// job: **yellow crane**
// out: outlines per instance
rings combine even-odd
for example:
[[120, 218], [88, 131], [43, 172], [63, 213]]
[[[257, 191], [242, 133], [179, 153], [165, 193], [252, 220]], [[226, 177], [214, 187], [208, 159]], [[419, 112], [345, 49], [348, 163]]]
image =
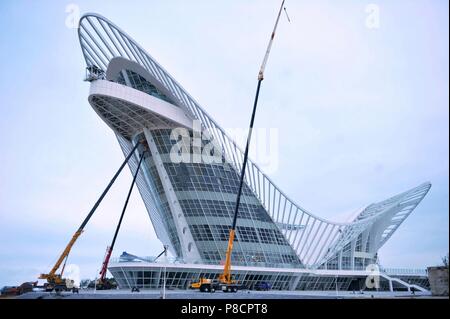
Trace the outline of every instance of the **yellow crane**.
[[[45, 279], [48, 281], [44, 286], [45, 290], [49, 291], [58, 290], [56, 291], [72, 289], [73, 281], [63, 278], [64, 269], [69, 255], [72, 248], [75, 243], [80, 236], [83, 232], [84, 228], [98, 207], [121, 172], [133, 154], [140, 144], [141, 143], [136, 143], [136, 144], [111, 180], [80, 226], [74, 234], [55, 264], [48, 274], [40, 274], [39, 279]], [[62, 268], [60, 273], [57, 273], [62, 264], [63, 264]]]
[[290, 21], [285, 6], [284, 6], [285, 0], [283, 0], [277, 16], [275, 24], [261, 67], [258, 74], [258, 82], [249, 129], [240, 178], [240, 182], [236, 202], [232, 226], [229, 233], [229, 238], [223, 272], [219, 276], [217, 281], [213, 281], [209, 279], [200, 278], [198, 282], [191, 283], [191, 289], [200, 289], [201, 292], [213, 292], [219, 289], [225, 292], [237, 292], [241, 286], [232, 278], [231, 269], [231, 258], [236, 230], [236, 226], [241, 196], [245, 175], [246, 167], [253, 128], [260, 90], [262, 81], [264, 80], [264, 73], [280, 18], [282, 12], [284, 8], [288, 21]]

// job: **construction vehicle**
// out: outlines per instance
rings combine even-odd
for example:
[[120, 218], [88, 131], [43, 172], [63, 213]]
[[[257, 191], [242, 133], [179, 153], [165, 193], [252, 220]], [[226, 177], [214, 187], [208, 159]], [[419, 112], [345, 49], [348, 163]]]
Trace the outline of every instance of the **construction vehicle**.
[[117, 282], [112, 278], [103, 278], [101, 281], [99, 280], [96, 281], [93, 287], [96, 290], [112, 290], [117, 289]]
[[215, 292], [216, 290], [220, 290], [224, 292], [236, 292], [243, 287], [236, 282], [232, 277], [231, 270], [231, 258], [236, 229], [237, 220], [243, 184], [244, 182], [246, 167], [253, 128], [261, 85], [264, 78], [264, 72], [275, 36], [276, 31], [283, 8], [286, 12], [286, 9], [284, 6], [285, 0], [283, 0], [270, 39], [258, 76], [258, 80], [257, 87], [249, 129], [242, 167], [240, 177], [240, 182], [236, 202], [232, 226], [229, 233], [229, 238], [223, 272], [219, 276], [217, 280], [213, 280], [205, 278], [200, 278], [198, 281], [191, 284], [190, 288], [194, 289], [198, 289], [202, 292]]
[[0, 291], [0, 295], [9, 296], [15, 296], [24, 294], [33, 291], [33, 289], [37, 288], [37, 282], [25, 282], [18, 286], [7, 286], [3, 287]]
[[[73, 280], [63, 278], [64, 269], [68, 259], [68, 257], [73, 246], [84, 230], [86, 225], [98, 207], [121, 172], [132, 156], [134, 152], [141, 143], [136, 143], [136, 144], [124, 161], [103, 192], [80, 226], [76, 231], [49, 273], [40, 275], [38, 279], [46, 279], [47, 281], [44, 286], [45, 291], [71, 291], [76, 292]], [[61, 265], [62, 265], [61, 272], [57, 273]]]
[[0, 295], [5, 296], [15, 296], [20, 295], [20, 291], [19, 287], [15, 286], [4, 286], [0, 291]]
[[217, 288], [217, 284], [212, 281], [211, 279], [201, 278], [200, 277], [199, 281], [192, 283], [191, 284], [190, 288], [193, 289], [199, 289], [201, 293], [202, 292], [215, 292], [216, 288]]

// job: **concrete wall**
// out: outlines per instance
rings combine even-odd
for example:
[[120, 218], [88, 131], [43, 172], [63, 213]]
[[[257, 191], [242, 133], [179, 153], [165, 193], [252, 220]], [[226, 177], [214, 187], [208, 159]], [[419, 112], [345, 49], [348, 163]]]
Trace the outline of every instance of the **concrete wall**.
[[448, 267], [440, 267], [428, 267], [428, 275], [432, 294], [438, 296], [449, 296], [449, 271]]

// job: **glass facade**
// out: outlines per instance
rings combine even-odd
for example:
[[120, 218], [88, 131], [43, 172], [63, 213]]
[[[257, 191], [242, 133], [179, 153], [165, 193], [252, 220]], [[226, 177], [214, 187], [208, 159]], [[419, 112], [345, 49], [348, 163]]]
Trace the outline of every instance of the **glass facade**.
[[[234, 278], [249, 289], [254, 289], [259, 283], [264, 282], [269, 284], [273, 290], [291, 290], [314, 291], [346, 291], [373, 290], [366, 287], [366, 277], [362, 276], [323, 276], [303, 274], [284, 273], [257, 271], [244, 271], [234, 270]], [[220, 273], [219, 271], [210, 269], [180, 269], [168, 268], [165, 277], [163, 270], [156, 268], [147, 268], [128, 266], [125, 268], [119, 267], [109, 268], [121, 288], [130, 288], [135, 286], [146, 289], [160, 289], [164, 284], [167, 289], [188, 289], [191, 283], [199, 280], [199, 278], [215, 279]], [[400, 280], [429, 289], [429, 283], [427, 275], [415, 276], [394, 276]], [[389, 291], [389, 281], [382, 277], [379, 282], [381, 291]], [[405, 286], [393, 281], [393, 287], [394, 291], [402, 291], [407, 290]]]
[[[326, 269], [361, 270], [365, 270], [367, 266], [377, 263], [376, 258], [376, 253], [374, 257], [370, 257], [373, 255], [369, 249], [370, 238], [370, 234], [367, 234], [367, 238], [364, 238], [364, 233], [360, 233], [353, 241], [346, 244], [343, 249], [339, 251], [331, 258], [324, 264], [319, 267], [319, 269]], [[362, 253], [363, 255], [359, 254]]]
[[117, 78], [116, 82], [124, 85], [128, 85], [127, 82], [133, 88], [146, 93], [150, 95], [163, 100], [172, 104], [175, 103], [169, 98], [158, 90], [155, 86], [140, 75], [130, 70], [122, 70], [119, 74], [118, 78]]
[[[203, 263], [210, 264], [218, 264], [224, 262], [239, 184], [239, 176], [231, 165], [225, 162], [223, 156], [221, 163], [205, 163], [201, 161], [197, 163], [175, 163], [171, 161], [170, 154], [173, 146], [178, 142], [170, 139], [172, 128], [167, 127], [150, 131], [171, 184], [187, 222]], [[244, 183], [238, 217], [237, 227], [232, 259], [233, 265], [284, 267], [301, 267], [301, 262], [278, 228], [248, 186]], [[177, 256], [182, 256], [179, 236], [160, 176], [156, 168], [153, 156], [148, 156], [143, 163], [143, 168], [148, 178], [150, 188], [162, 216], [166, 216], [165, 225]], [[173, 104], [169, 98], [157, 90], [155, 86], [138, 74], [129, 70], [122, 70], [115, 81], [124, 85], [129, 85], [136, 89]], [[145, 139], [145, 135], [142, 133], [134, 139]], [[193, 145], [184, 145], [189, 150], [193, 150]], [[202, 141], [202, 148], [206, 143]], [[189, 131], [191, 138], [193, 133]]]
[[[177, 255], [177, 256], [181, 256], [181, 249], [180, 242], [174, 221], [170, 209], [166, 195], [159, 175], [157, 171], [155, 166], [153, 157], [150, 152], [145, 158], [142, 164], [142, 168], [145, 173], [148, 177], [146, 180], [149, 186], [156, 208], [162, 213], [160, 214], [166, 218], [162, 219], [169, 236], [171, 242]], [[139, 140], [145, 137], [141, 134], [135, 138], [135, 143]], [[142, 147], [138, 148], [140, 155], [143, 152]]]
[[[196, 271], [187, 269], [183, 270], [168, 269], [164, 277], [164, 273], [158, 270], [145, 270], [128, 268], [125, 270], [111, 270], [120, 287], [130, 288], [135, 286], [140, 288], [149, 289], [158, 289], [165, 285], [166, 289], [188, 289], [191, 283], [197, 281], [201, 278], [212, 279], [216, 279], [220, 272], [209, 270]], [[290, 274], [255, 272], [246, 273], [236, 272], [235, 279], [242, 283], [250, 289], [254, 289], [257, 284], [263, 282], [268, 282], [273, 290], [287, 290], [293, 286], [291, 282], [295, 281], [296, 276]]]
[[[239, 176], [229, 163], [173, 163], [170, 158], [170, 152], [174, 144], [180, 141], [170, 140], [171, 129], [162, 129], [151, 131], [160, 156], [187, 221], [191, 232], [204, 263], [211, 264], [218, 264], [224, 261], [231, 224], [234, 213], [236, 196], [239, 185]], [[232, 259], [234, 265], [244, 265], [284, 267], [300, 267], [300, 262], [291, 247], [247, 185], [243, 184], [242, 199], [239, 211], [237, 229]], [[185, 145], [190, 150], [193, 145]]]

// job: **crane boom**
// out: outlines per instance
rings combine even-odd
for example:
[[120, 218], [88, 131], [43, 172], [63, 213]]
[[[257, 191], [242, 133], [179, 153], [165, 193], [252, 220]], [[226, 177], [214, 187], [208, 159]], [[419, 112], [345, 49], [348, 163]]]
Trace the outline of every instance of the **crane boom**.
[[107, 247], [106, 255], [105, 256], [100, 273], [100, 282], [104, 282], [106, 275], [107, 271], [107, 267], [117, 238], [126, 209], [136, 181], [139, 170], [145, 155], [146, 151], [144, 151], [141, 156], [136, 170], [134, 174], [133, 179], [122, 210], [117, 227], [116, 228], [111, 245]]
[[42, 279], [49, 279], [55, 277], [56, 272], [59, 268], [64, 260], [65, 259], [66, 259], [69, 254], [72, 247], [80, 235], [81, 235], [82, 231], [78, 230], [77, 230], [64, 250], [51, 270], [48, 274], [41, 274], [39, 278]]
[[134, 152], [141, 143], [137, 143], [130, 152], [122, 164], [109, 183], [101, 195], [88, 214], [78, 229], [74, 234], [55, 264], [51, 270], [48, 274], [42, 274], [38, 277], [41, 279], [46, 279], [50, 283], [61, 283], [62, 279], [63, 271], [58, 275], [56, 273], [65, 259], [67, 258], [70, 253], [71, 249], [79, 237], [82, 233], [86, 225], [98, 207], [121, 172], [125, 166], [128, 162]]
[[220, 282], [228, 284], [232, 284], [233, 282], [231, 274], [231, 258], [238, 214], [242, 190], [248, 158], [249, 148], [251, 140], [255, 116], [262, 82], [264, 79], [264, 72], [271, 50], [282, 11], [284, 7], [285, 0], [283, 0], [278, 14], [272, 34], [258, 75], [258, 81], [251, 119], [244, 156], [242, 167], [238, 192], [236, 202], [232, 226], [229, 233], [229, 238], [223, 272], [219, 277]]

